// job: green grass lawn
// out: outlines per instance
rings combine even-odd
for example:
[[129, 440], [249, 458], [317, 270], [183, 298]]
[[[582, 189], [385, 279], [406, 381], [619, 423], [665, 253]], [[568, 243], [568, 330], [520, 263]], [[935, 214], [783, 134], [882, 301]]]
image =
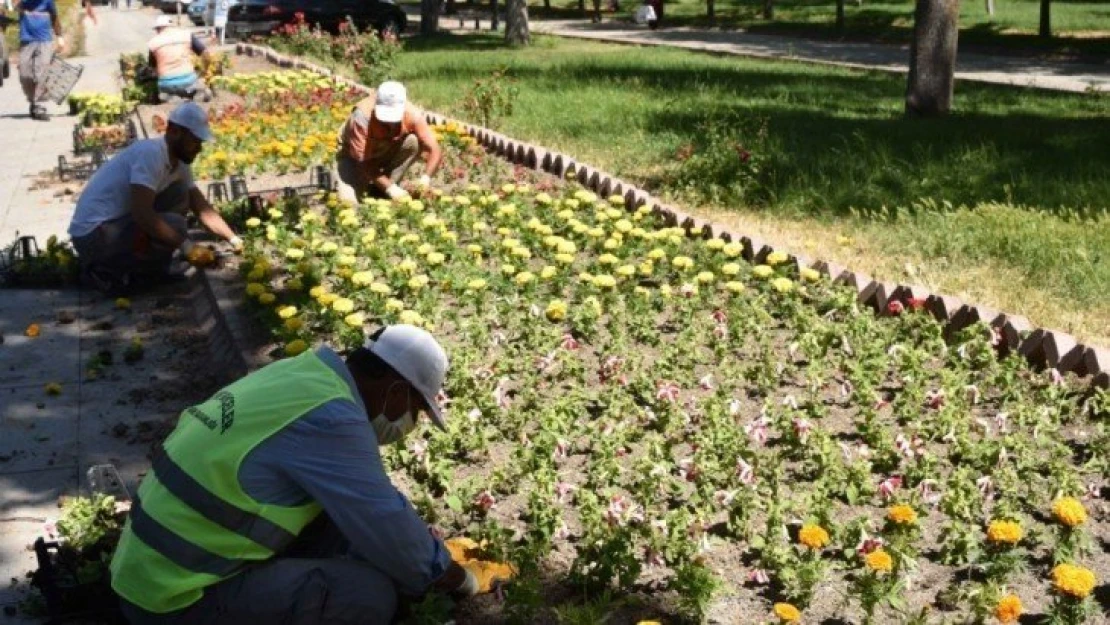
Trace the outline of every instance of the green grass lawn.
[[[409, 40], [397, 71], [418, 103], [463, 118], [459, 102], [473, 81], [507, 66], [519, 89], [514, 115], [504, 120], [502, 131], [570, 154], [644, 186], [657, 195], [767, 235], [799, 252], [842, 261], [881, 277], [927, 283], [940, 290], [1029, 315], [1037, 321], [1110, 344], [1110, 218], [1106, 215], [1110, 186], [1110, 97], [958, 84], [955, 115], [939, 121], [906, 120], [902, 117], [904, 77], [792, 63], [717, 57], [673, 49], [632, 47], [541, 37], [527, 50], [505, 50], [497, 36], [475, 35]], [[834, 243], [837, 232], [853, 235], [857, 243], [841, 248]]]
[[[665, 21], [668, 26], [707, 26], [817, 38], [837, 38], [908, 43], [912, 35], [915, 0], [847, 1], [845, 9], [845, 30], [835, 29], [835, 0], [776, 0], [774, 19], [763, 19], [763, 0], [717, 0], [715, 4], [715, 20], [707, 20], [706, 0], [667, 0], [665, 7]], [[1110, 3], [1103, 1], [1076, 2], [1055, 0], [1052, 5], [1053, 40], [1044, 41], [1037, 36], [1039, 25], [1039, 0], [996, 0], [994, 16], [986, 14], [985, 0], [966, 0], [961, 3], [960, 40], [962, 44], [992, 51], [1025, 53], [1097, 59], [1110, 57]], [[553, 0], [548, 8], [542, 1], [530, 0], [530, 16], [535, 19], [554, 18], [585, 18], [577, 0]], [[630, 19], [640, 2], [636, 0], [623, 0], [617, 17]], [[473, 4], [458, 2], [460, 8], [488, 7], [488, 2]], [[602, 0], [603, 17], [611, 20], [615, 15], [606, 11], [609, 0]], [[586, 0], [587, 11], [592, 10], [593, 0]]]

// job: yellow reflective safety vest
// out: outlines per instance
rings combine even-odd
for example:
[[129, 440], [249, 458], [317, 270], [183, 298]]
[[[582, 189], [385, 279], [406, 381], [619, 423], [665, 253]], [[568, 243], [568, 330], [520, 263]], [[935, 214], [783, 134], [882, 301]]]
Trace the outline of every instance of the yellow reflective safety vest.
[[201, 598], [206, 587], [239, 573], [249, 563], [268, 559], [284, 549], [322, 510], [317, 503], [288, 507], [258, 502], [243, 491], [238, 479], [241, 464], [255, 446], [316, 407], [335, 399], [355, 401], [347, 381], [311, 352], [271, 364], [224, 388], [204, 403], [186, 409], [141, 484], [111, 564], [112, 586], [122, 598], [150, 612], [164, 613], [186, 608]]

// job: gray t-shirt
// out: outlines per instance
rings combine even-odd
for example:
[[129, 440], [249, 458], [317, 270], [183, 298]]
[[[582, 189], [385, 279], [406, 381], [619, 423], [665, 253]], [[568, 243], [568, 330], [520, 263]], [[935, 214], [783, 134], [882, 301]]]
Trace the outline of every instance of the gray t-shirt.
[[450, 563], [450, 555], [441, 541], [434, 537], [408, 501], [393, 485], [381, 462], [378, 443], [365, 408], [344, 362], [332, 349], [320, 347], [316, 355], [348, 383], [355, 401], [332, 400], [316, 408], [284, 428], [251, 451], [240, 468], [239, 481], [245, 492], [260, 502], [286, 506], [300, 505], [315, 499], [351, 544], [355, 557], [367, 562], [393, 579], [399, 590], [411, 595], [421, 594], [446, 571]]

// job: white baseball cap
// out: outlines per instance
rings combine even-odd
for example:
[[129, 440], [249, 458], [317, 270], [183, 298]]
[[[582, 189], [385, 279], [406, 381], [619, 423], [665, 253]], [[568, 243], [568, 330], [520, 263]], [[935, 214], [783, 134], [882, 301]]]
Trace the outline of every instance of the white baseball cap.
[[198, 139], [202, 141], [210, 141], [213, 137], [208, 122], [208, 116], [205, 110], [194, 102], [188, 101], [181, 104], [171, 112], [168, 118], [169, 122], [187, 129]]
[[381, 84], [376, 91], [375, 117], [380, 121], [386, 123], [399, 123], [403, 118], [407, 95], [405, 87], [399, 82], [393, 81], [388, 81]]
[[166, 15], [159, 15], [154, 22], [153, 29], [157, 30], [161, 28], [169, 27], [174, 25], [174, 20], [172, 16]]
[[447, 355], [442, 347], [430, 333], [415, 326], [403, 324], [389, 326], [379, 333], [376, 339], [368, 339], [363, 346], [388, 364], [420, 393], [429, 409], [433, 422], [442, 429], [447, 429], [437, 398], [442, 389], [448, 365]]

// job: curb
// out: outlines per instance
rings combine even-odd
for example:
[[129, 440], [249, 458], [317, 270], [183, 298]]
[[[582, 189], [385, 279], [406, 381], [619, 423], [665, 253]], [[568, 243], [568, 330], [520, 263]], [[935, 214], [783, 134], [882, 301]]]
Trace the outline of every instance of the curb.
[[[996, 336], [998, 357], [1019, 353], [1036, 369], [1048, 368], [1090, 379], [1094, 386], [1110, 389], [1110, 349], [1080, 344], [1075, 338], [1063, 332], [1034, 327], [1023, 317], [965, 303], [957, 298], [931, 293], [921, 286], [876, 281], [866, 274], [851, 271], [829, 262], [804, 258], [785, 250], [778, 250], [787, 254], [789, 263], [798, 268], [812, 268], [836, 283], [852, 287], [857, 292], [857, 302], [872, 308], [878, 315], [888, 315], [888, 306], [894, 301], [904, 306], [923, 303], [925, 309], [944, 325], [944, 337], [950, 338], [960, 331], [979, 322], [989, 325]], [[642, 189], [570, 156], [506, 136], [490, 130], [425, 110], [427, 121], [434, 124], [451, 122], [462, 128], [488, 151], [511, 163], [565, 178], [570, 175], [583, 186], [603, 197], [618, 195], [624, 198], [626, 209], [633, 210], [646, 205], [667, 224], [685, 229], [689, 237], [716, 238], [743, 244], [743, 257], [750, 262], [760, 262], [777, 247], [758, 238], [738, 233], [662, 202]], [[280, 67], [307, 70], [329, 77], [368, 95], [370, 88], [303, 59], [281, 55], [269, 47], [240, 43], [235, 46], [236, 54], [262, 57]]]

